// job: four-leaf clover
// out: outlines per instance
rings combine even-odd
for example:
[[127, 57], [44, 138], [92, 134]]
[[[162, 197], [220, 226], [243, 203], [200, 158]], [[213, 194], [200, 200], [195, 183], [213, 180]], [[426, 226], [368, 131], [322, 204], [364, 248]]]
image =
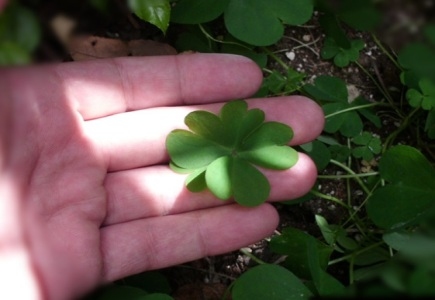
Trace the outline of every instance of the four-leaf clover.
[[239, 100], [225, 104], [218, 115], [202, 110], [191, 112], [185, 118], [185, 123], [191, 131], [176, 129], [169, 133], [166, 140], [166, 147], [171, 159], [170, 167], [178, 173], [189, 173], [185, 183], [188, 189], [193, 192], [198, 192], [207, 188], [219, 199], [226, 200], [233, 197], [236, 202], [245, 206], [255, 206], [264, 202], [269, 195], [270, 185], [267, 179], [256, 166], [272, 169], [282, 170], [290, 168], [297, 162], [298, 156], [297, 151], [287, 145], [293, 137], [293, 130], [288, 126], [278, 122], [264, 122], [265, 118], [264, 112], [259, 109], [248, 109], [245, 101]]

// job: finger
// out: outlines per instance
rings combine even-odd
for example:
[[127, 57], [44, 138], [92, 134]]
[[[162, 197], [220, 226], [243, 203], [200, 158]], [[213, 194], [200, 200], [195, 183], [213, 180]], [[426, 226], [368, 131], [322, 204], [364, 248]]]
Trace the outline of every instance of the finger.
[[223, 101], [230, 98], [247, 97], [253, 94], [260, 86], [262, 79], [262, 72], [255, 63], [242, 56], [218, 54], [185, 54], [187, 55], [119, 58], [108, 60], [97, 60], [56, 65], [52, 67], [61, 79], [64, 92], [85, 119], [92, 119], [122, 112], [158, 106], [166, 106]]
[[[107, 194], [107, 216], [104, 222], [105, 225], [120, 223], [145, 218], [177, 214], [195, 210], [225, 205], [230, 202], [217, 199], [208, 191], [193, 193], [187, 190], [185, 186], [186, 175], [178, 174], [170, 170], [168, 166], [155, 166], [151, 167], [111, 173], [107, 176], [105, 183]], [[269, 180], [271, 187], [269, 201], [280, 201], [294, 199], [307, 193], [311, 188], [316, 180], [317, 170], [311, 159], [300, 152], [297, 164], [291, 168], [283, 171], [267, 170], [261, 169]]]
[[265, 204], [255, 208], [243, 208], [237, 205], [229, 205], [221, 207], [191, 212], [183, 214], [145, 219], [104, 227], [101, 231], [101, 243], [104, 265], [104, 280], [111, 281], [147, 270], [158, 269], [198, 259], [202, 257], [226, 253], [258, 241], [271, 234], [277, 226], [279, 218], [274, 208], [269, 205]]
[[[157, 164], [168, 161], [168, 157], [165, 147], [165, 140], [170, 131], [177, 128], [185, 128], [184, 117], [193, 110], [204, 109], [217, 113], [223, 104], [209, 104], [202, 106], [157, 108], [127, 113], [87, 122], [85, 126], [89, 138], [102, 152], [110, 170], [119, 170]], [[306, 143], [317, 137], [323, 129], [324, 119], [322, 110], [314, 101], [301, 96], [247, 100], [250, 108], [259, 108], [265, 111], [267, 121], [277, 121], [285, 123], [292, 127], [294, 131], [294, 137], [291, 142], [292, 145]]]

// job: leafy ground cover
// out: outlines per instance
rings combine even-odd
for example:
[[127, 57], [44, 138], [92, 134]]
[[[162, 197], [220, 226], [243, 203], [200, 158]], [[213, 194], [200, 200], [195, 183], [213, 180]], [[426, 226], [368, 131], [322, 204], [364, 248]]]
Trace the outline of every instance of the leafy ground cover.
[[[55, 2], [23, 1], [41, 24], [41, 40], [23, 41], [2, 27], [8, 20], [0, 21], [0, 37], [8, 42], [2, 43], [3, 53], [19, 53], [18, 57], [2, 56], [14, 62], [26, 62], [32, 58], [41, 61], [64, 61], [124, 55], [143, 55], [146, 40], [146, 53], [155, 55], [186, 51], [239, 53], [254, 59], [264, 70], [264, 83], [258, 96], [301, 94], [314, 98], [323, 108], [326, 116], [326, 128], [318, 139], [297, 149], [310, 155], [316, 162], [319, 172], [317, 183], [309, 194], [299, 199], [276, 205], [282, 219], [274, 236], [235, 252], [207, 258], [156, 272], [150, 272], [127, 278], [88, 297], [92, 299], [208, 299], [307, 299], [313, 296], [324, 297], [341, 296], [433, 296], [435, 280], [435, 188], [434, 150], [435, 126], [435, 29], [433, 22], [435, 4], [431, 1], [386, 0], [382, 1], [269, 1], [253, 0], [197, 1], [193, 0], [167, 1], [155, 0], [146, 5], [141, 1], [84, 1], [79, 4], [73, 1]], [[62, 20], [57, 27], [45, 20]], [[74, 31], [68, 29], [70, 19], [74, 21]], [[20, 16], [19, 8], [10, 14]], [[65, 13], [69, 18], [56, 18]], [[86, 34], [79, 37], [70, 32]]]

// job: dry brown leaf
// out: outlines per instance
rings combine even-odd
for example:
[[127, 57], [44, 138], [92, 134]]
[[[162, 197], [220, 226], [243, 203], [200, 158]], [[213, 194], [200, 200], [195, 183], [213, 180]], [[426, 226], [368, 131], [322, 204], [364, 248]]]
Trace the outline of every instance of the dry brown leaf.
[[140, 40], [124, 41], [116, 39], [94, 36], [85, 36], [76, 36], [71, 38], [68, 47], [69, 52], [74, 61], [78, 61], [103, 58], [109, 58], [129, 56], [143, 56], [168, 55], [177, 54], [176, 50], [172, 47], [170, 45], [150, 40]]
[[94, 36], [76, 36], [71, 39], [69, 45], [69, 51], [72, 58], [76, 61], [104, 58], [110, 58], [117, 57], [128, 56], [129, 50], [126, 43], [118, 39], [114, 39], [102, 37]]
[[174, 55], [178, 53], [173, 47], [168, 44], [158, 42], [151, 40], [133, 40], [128, 42], [128, 47], [132, 56], [143, 56], [166, 55]]

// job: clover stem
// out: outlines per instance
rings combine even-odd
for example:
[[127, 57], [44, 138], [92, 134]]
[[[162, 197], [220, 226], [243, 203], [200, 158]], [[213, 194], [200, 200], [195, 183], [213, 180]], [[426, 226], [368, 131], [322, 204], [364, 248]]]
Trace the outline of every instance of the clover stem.
[[283, 67], [284, 70], [288, 70], [289, 68], [289, 66], [274, 53], [271, 51], [266, 47], [261, 47], [261, 48], [264, 52], [275, 60], [279, 65]]
[[367, 173], [354, 174], [342, 175], [318, 175], [317, 178], [320, 179], [343, 179], [347, 178], [364, 177], [368, 177], [375, 176], [379, 174], [379, 172], [369, 172]]
[[258, 258], [250, 252], [245, 248], [241, 248], [239, 251], [243, 253], [244, 255], [248, 256], [248, 257], [256, 262], [261, 265], [264, 264], [265, 264], [267, 263]]
[[357, 256], [372, 249], [376, 248], [384, 244], [384, 241], [380, 241], [380, 242], [375, 243], [368, 246], [359, 250], [349, 254], [333, 260], [330, 260], [328, 264], [329, 266], [346, 260]]
[[345, 165], [335, 160], [331, 159], [330, 162], [335, 165], [340, 167], [349, 173], [349, 174], [354, 175], [354, 177], [351, 177], [356, 180], [359, 184], [366, 194], [370, 194], [370, 191], [358, 176], [355, 176], [356, 174], [353, 170], [349, 168]]
[[325, 118], [326, 119], [334, 116], [337, 115], [351, 111], [371, 107], [382, 105], [382, 103], [376, 102], [378, 103], [373, 103], [356, 106], [355, 107], [351, 107], [326, 115]]
[[328, 200], [338, 204], [341, 206], [342, 206], [348, 210], [350, 210], [350, 207], [345, 203], [341, 200], [335, 197], [321, 193], [317, 191], [312, 189], [310, 192], [312, 194], [322, 199]]

